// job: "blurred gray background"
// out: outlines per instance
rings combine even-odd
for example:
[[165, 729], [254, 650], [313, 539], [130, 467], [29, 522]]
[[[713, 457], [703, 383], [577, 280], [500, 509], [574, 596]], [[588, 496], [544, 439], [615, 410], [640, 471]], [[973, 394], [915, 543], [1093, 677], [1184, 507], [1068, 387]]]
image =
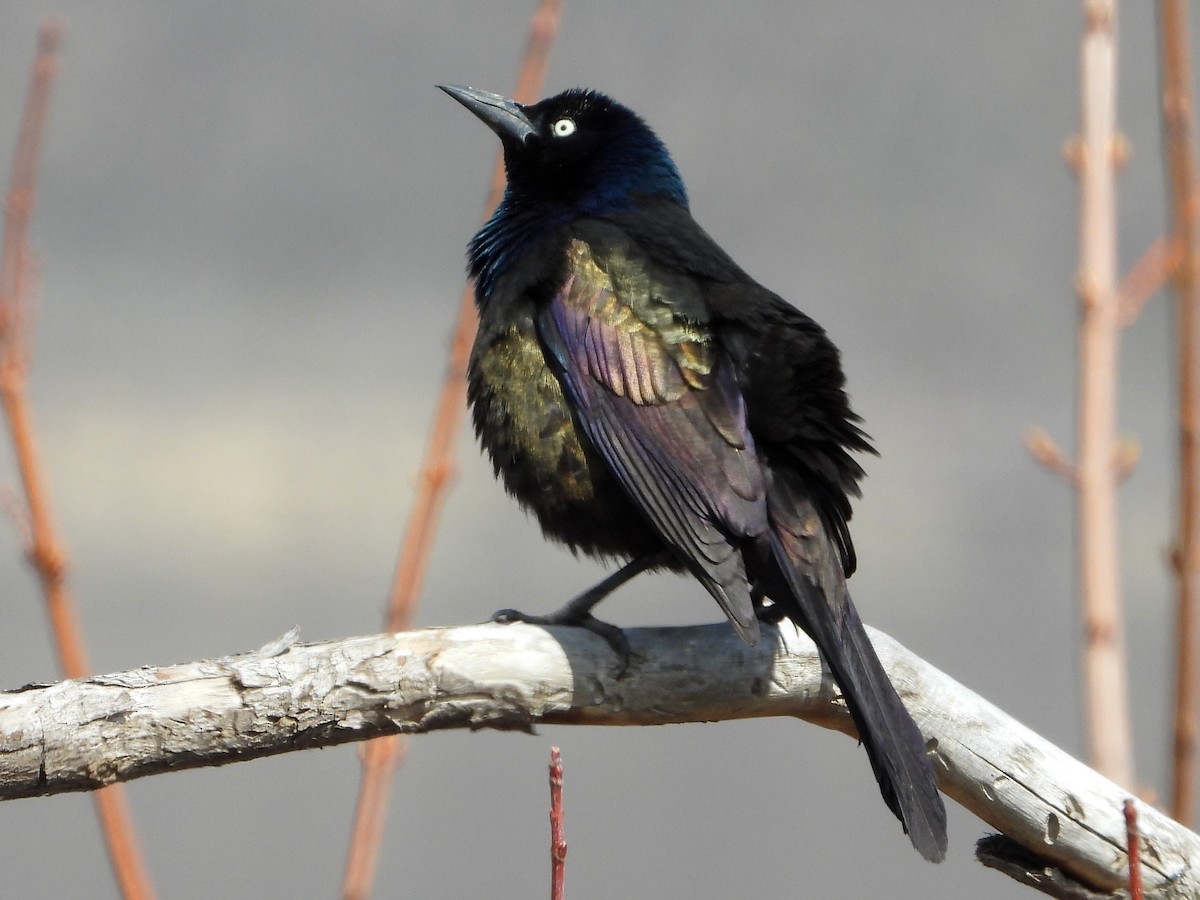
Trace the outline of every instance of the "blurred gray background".
[[[33, 235], [43, 270], [32, 392], [41, 446], [95, 668], [108, 671], [251, 650], [297, 624], [309, 641], [377, 631], [463, 280], [463, 246], [476, 226], [496, 140], [433, 84], [447, 81], [511, 91], [533, 3], [179, 3], [10, 0], [0, 6], [0, 172], [6, 181], [40, 18], [58, 13], [68, 29], [45, 145]], [[842, 347], [854, 402], [880, 449], [853, 522], [861, 567], [851, 586], [864, 617], [1073, 754], [1081, 752], [1070, 490], [1027, 458], [1020, 436], [1033, 423], [1073, 444], [1076, 184], [1061, 147], [1077, 127], [1079, 3], [1024, 0], [1002, 3], [568, 3], [545, 89], [595, 86], [636, 108], [665, 139], [688, 183], [696, 216], [748, 271], [814, 316]], [[565, 754], [569, 897], [1030, 897], [971, 858], [985, 824], [952, 806], [950, 860], [939, 868], [920, 861], [881, 802], [864, 755], [848, 738], [789, 720], [641, 729], [546, 728], [539, 736], [451, 733], [416, 738], [395, 790], [376, 896], [531, 898], [548, 891], [546, 758], [552, 742]], [[353, 746], [138, 781], [128, 788], [154, 877], [163, 898], [335, 896], [359, 772]], [[1122, 345], [1121, 427], [1141, 441], [1143, 460], [1121, 494], [1122, 546], [1140, 779], [1162, 797], [1168, 744], [1170, 595], [1164, 564], [1171, 533], [1173, 446], [1170, 315], [1158, 297]], [[542, 540], [467, 440], [418, 619], [427, 626], [479, 621], [501, 605], [547, 610], [603, 573]], [[89, 798], [77, 795], [0, 804], [0, 852], [5, 896], [39, 898], [114, 896]], [[1121, 254], [1126, 266], [1164, 229], [1152, 5], [1124, 3], [1120, 21], [1120, 120], [1134, 151], [1120, 186]], [[39, 592], [9, 525], [0, 526], [0, 686], [56, 678]], [[605, 617], [626, 625], [716, 621], [718, 609], [689, 579], [642, 577], [605, 606]], [[0, 483], [16, 487], [9, 446], [0, 444]]]

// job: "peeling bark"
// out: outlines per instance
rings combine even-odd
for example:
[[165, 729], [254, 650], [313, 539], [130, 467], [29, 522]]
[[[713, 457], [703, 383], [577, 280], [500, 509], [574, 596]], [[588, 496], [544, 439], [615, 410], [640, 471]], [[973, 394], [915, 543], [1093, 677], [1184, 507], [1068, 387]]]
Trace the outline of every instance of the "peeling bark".
[[[533, 730], [535, 724], [646, 725], [788, 715], [854, 735], [853, 724], [810, 639], [791, 628], [766, 627], [758, 647], [746, 647], [724, 623], [710, 626], [627, 630], [634, 662], [622, 675], [607, 644], [579, 629], [490, 624], [387, 634], [310, 644], [297, 643], [291, 634], [254, 653], [21, 688], [0, 694], [0, 800], [82, 790], [171, 770], [213, 765], [402, 732], [412, 734], [450, 728]], [[942, 790], [1026, 850], [1094, 890], [1109, 893], [1123, 889], [1127, 875], [1122, 790], [884, 635], [869, 629], [882, 661], [929, 744]], [[1146, 898], [1199, 897], [1200, 837], [1139, 801]]]

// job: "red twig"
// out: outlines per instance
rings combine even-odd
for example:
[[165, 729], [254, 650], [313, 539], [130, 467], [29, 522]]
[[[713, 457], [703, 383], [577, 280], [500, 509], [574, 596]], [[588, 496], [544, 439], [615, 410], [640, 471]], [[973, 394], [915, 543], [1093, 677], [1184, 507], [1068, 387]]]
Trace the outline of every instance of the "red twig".
[[[3, 249], [0, 255], [0, 397], [10, 430], [26, 506], [21, 517], [27, 542], [27, 556], [39, 576], [62, 672], [67, 678], [78, 678], [90, 673], [83, 636], [66, 581], [66, 559], [51, 513], [36, 449], [26, 387], [31, 340], [29, 331], [34, 280], [27, 234], [35, 198], [37, 165], [50, 93], [57, 66], [57, 47], [63, 30], [57, 22], [45, 22], [39, 31], [39, 46], [21, 125], [4, 219]], [[115, 784], [93, 794], [115, 877], [124, 898], [152, 898], [155, 893], [138, 846], [123, 788]]]
[[[386, 620], [387, 630], [396, 631], [410, 627], [429, 560], [438, 523], [455, 467], [455, 453], [465, 407], [465, 373], [477, 325], [471, 285], [467, 284], [462, 295], [445, 378], [419, 477], [409, 521], [394, 574]], [[380, 738], [366, 746], [360, 756], [363, 769], [341, 895], [348, 900], [360, 900], [370, 895], [387, 811], [387, 797], [393, 775], [406, 749], [403, 736]], [[531, 20], [527, 45], [513, 98], [531, 103], [540, 92], [561, 17], [563, 0], [541, 0]], [[505, 186], [502, 159], [497, 159], [483, 213], [485, 219], [499, 202]]]
[[1180, 0], [1160, 0], [1159, 7], [1163, 140], [1170, 175], [1173, 245], [1176, 263], [1170, 273], [1176, 298], [1179, 464], [1176, 537], [1171, 560], [1177, 586], [1174, 740], [1171, 816], [1191, 828], [1195, 820], [1198, 758], [1198, 730], [1197, 707], [1200, 703], [1200, 623], [1196, 605], [1200, 602], [1200, 347], [1200, 242], [1194, 222], [1197, 204], [1189, 42], [1186, 4]]
[[563, 900], [564, 892], [565, 863], [567, 852], [567, 846], [564, 833], [562, 800], [563, 770], [560, 749], [556, 746], [551, 748], [551, 759], [549, 770], [551, 805], [550, 813], [551, 833], [551, 900]]
[[1140, 838], [1137, 820], [1136, 806], [1133, 798], [1124, 800], [1124, 813], [1126, 824], [1130, 900], [1143, 900], [1143, 892], [1140, 868], [1139, 842]]

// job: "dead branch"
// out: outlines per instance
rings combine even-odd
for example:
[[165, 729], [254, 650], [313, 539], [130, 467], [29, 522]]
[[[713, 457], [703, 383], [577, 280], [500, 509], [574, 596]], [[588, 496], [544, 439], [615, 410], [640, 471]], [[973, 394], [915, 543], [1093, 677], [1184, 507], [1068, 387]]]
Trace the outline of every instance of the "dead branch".
[[[278, 643], [254, 653], [0, 692], [0, 800], [81, 790], [167, 771], [213, 765], [398, 733], [417, 734], [447, 728], [532, 730], [536, 724], [644, 725], [790, 715], [853, 735], [852, 723], [809, 638], [791, 628], [767, 627], [757, 648], [746, 647], [724, 623], [710, 626], [628, 630], [634, 665], [621, 677], [611, 650], [595, 636], [579, 629], [490, 624], [379, 635], [313, 644]], [[1096, 890], [1114, 892], [1127, 886], [1124, 791], [885, 636], [871, 631], [881, 658], [929, 744], [942, 791], [1040, 859]], [[1200, 896], [1200, 837], [1139, 801], [1143, 882], [1148, 899]]]

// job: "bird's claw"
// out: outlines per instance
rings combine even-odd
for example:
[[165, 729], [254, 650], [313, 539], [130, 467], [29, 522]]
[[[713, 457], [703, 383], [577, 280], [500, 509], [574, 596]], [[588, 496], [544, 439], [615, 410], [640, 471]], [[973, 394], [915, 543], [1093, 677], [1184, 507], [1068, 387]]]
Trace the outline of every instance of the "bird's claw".
[[761, 622], [769, 624], [779, 624], [785, 617], [786, 613], [782, 605], [774, 603], [757, 606], [755, 610], [756, 618]]
[[491, 622], [506, 624], [517, 622], [535, 625], [576, 627], [585, 629], [603, 639], [616, 654], [620, 662], [618, 676], [623, 675], [629, 667], [631, 660], [631, 651], [628, 641], [622, 629], [615, 625], [599, 620], [589, 613], [570, 615], [563, 615], [561, 611], [548, 615], [540, 616], [527, 614], [515, 609], [506, 608], [497, 611], [490, 618]]
[[536, 617], [526, 615], [517, 610], [505, 608], [497, 611], [490, 617], [489, 621], [495, 623], [508, 624], [516, 622], [522, 622], [532, 624], [545, 624], [537, 620], [544, 617]]

